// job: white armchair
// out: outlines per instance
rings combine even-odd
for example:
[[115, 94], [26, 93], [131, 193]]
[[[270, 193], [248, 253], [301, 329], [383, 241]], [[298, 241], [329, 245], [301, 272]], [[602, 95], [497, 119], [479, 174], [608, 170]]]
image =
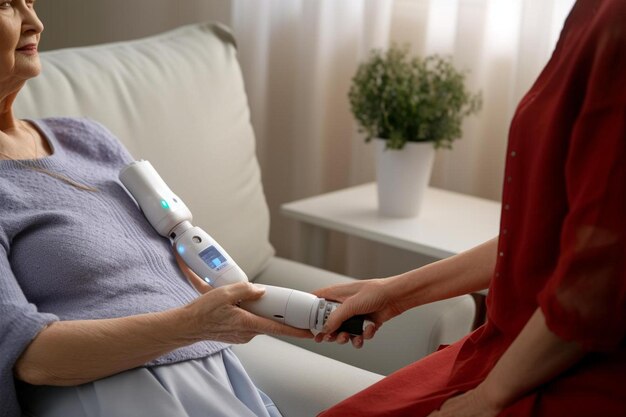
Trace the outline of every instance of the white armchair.
[[[253, 281], [307, 290], [350, 279], [339, 275], [276, 257], [268, 239], [269, 217], [255, 153], [255, 139], [249, 119], [249, 111], [233, 37], [226, 28], [213, 24], [197, 24], [140, 40], [42, 53], [43, 75], [28, 83], [15, 104], [17, 115], [23, 118], [37, 118], [49, 116], [86, 116], [98, 120], [114, 132], [135, 157], [149, 159], [168, 183], [185, 201], [194, 214], [196, 224], [211, 233], [242, 267]], [[474, 315], [473, 301], [468, 296], [419, 308], [385, 326], [375, 340], [362, 351], [353, 351], [348, 346], [320, 345], [292, 340], [307, 349], [269, 337], [259, 337], [234, 349], [259, 387], [270, 395], [286, 417], [310, 416], [379, 380], [382, 373], [390, 372], [433, 351], [440, 343], [455, 340], [469, 331]], [[315, 349], [340, 361], [311, 352]], [[357, 364], [361, 369], [345, 363]]]

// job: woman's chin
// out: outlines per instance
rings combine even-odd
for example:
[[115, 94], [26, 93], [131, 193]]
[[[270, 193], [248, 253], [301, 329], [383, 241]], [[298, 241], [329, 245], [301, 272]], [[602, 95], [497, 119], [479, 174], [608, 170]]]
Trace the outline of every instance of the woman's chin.
[[41, 62], [38, 54], [30, 55], [24, 54], [19, 55], [21, 56], [16, 56], [14, 69], [14, 73], [24, 79], [32, 78], [38, 76], [41, 72]]
[[20, 78], [25, 81], [29, 80], [29, 79], [37, 77], [41, 72], [41, 67], [39, 64], [38, 66], [34, 66], [31, 68], [26, 69], [26, 68], [22, 71], [20, 71]]

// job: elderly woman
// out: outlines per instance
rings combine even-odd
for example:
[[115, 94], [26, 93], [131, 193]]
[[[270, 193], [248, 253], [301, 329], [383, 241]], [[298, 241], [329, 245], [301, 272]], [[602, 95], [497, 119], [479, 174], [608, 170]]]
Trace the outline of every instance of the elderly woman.
[[[317, 295], [345, 302], [329, 319], [326, 339], [334, 339], [333, 332], [345, 317], [367, 313], [378, 326], [409, 308], [424, 303], [489, 287], [487, 323], [465, 338], [401, 370], [325, 412], [319, 417], [524, 416], [626, 416], [626, 2], [622, 0], [578, 0], [570, 13], [553, 56], [517, 110], [510, 129], [500, 236], [470, 251], [389, 279], [366, 281], [320, 290]], [[340, 343], [348, 342], [348, 334], [336, 335]], [[353, 343], [361, 347], [364, 338], [355, 336]], [[367, 330], [365, 338], [373, 337], [373, 329]]]
[[239, 284], [212, 290], [188, 270], [181, 270], [167, 241], [158, 236], [116, 179], [120, 169], [133, 159], [107, 129], [92, 121], [75, 119], [17, 120], [12, 113], [12, 103], [25, 82], [41, 72], [37, 47], [43, 27], [35, 13], [33, 0], [0, 1], [0, 417], [17, 417], [21, 415], [72, 417], [77, 416], [240, 416], [280, 416], [270, 400], [257, 390], [226, 343], [243, 343], [260, 333], [306, 337], [310, 332], [291, 328], [253, 315], [235, 306], [238, 301], [259, 298], [264, 291], [251, 284]]

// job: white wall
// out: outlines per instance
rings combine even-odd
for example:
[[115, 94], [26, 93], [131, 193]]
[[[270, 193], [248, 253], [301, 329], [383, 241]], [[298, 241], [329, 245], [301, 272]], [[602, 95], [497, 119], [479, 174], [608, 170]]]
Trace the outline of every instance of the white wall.
[[45, 26], [45, 30], [42, 36], [40, 50], [46, 50], [124, 40], [155, 34], [184, 24], [210, 20], [220, 21], [226, 23], [230, 21], [231, 0], [110, 0], [104, 1], [82, 0], [45, 0], [36, 3], [36, 9]]

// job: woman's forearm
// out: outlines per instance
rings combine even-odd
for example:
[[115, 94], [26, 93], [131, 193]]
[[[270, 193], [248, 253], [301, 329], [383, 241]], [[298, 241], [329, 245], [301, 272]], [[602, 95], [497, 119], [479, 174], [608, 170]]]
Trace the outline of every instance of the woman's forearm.
[[398, 301], [406, 309], [423, 304], [477, 291], [488, 288], [495, 268], [497, 249], [497, 238], [494, 238], [470, 250], [440, 261], [435, 262], [420, 268], [394, 277], [389, 279], [390, 291]]
[[265, 334], [301, 337], [311, 337], [310, 330], [294, 328], [250, 313], [236, 306], [242, 301], [256, 300], [263, 296], [265, 288], [246, 282], [221, 287], [204, 293], [185, 306], [165, 311], [111, 319], [64, 321], [53, 323], [38, 334], [22, 354], [13, 369], [17, 378], [29, 383], [39, 385], [75, 385], [88, 382], [143, 365], [147, 362], [173, 350], [203, 340], [211, 340], [229, 343], [246, 343], [258, 334]]
[[17, 378], [34, 385], [54, 385], [59, 386], [76, 385], [88, 382], [139, 366], [174, 349], [196, 342], [185, 330], [187, 319], [185, 309], [179, 308], [166, 311], [112, 319], [65, 321], [55, 322], [40, 332], [23, 353], [14, 367], [14, 372]]
[[586, 354], [579, 344], [562, 340], [547, 327], [542, 311], [538, 308], [521, 332], [494, 367], [480, 387], [483, 391], [485, 398], [500, 409], [504, 408], [545, 382], [549, 381], [579, 361]]

